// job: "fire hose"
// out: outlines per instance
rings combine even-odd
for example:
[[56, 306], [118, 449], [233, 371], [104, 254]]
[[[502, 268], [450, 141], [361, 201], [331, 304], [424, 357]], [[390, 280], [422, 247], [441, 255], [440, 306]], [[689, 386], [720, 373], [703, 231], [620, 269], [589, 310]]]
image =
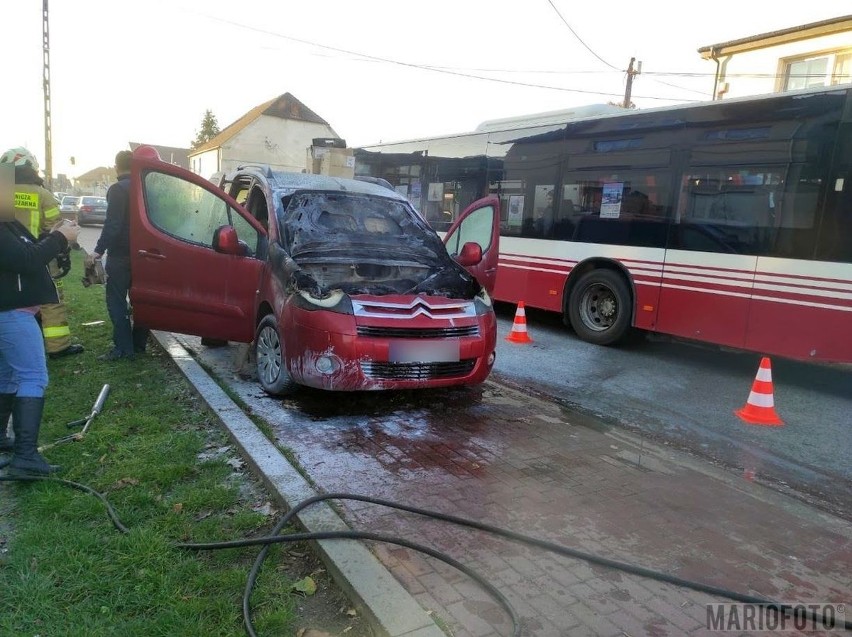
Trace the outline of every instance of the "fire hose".
[[[280, 534], [281, 530], [302, 510], [316, 503], [328, 500], [353, 500], [395, 509], [490, 533], [509, 540], [608, 568], [743, 603], [757, 605], [769, 611], [788, 616], [798, 613], [800, 608], [764, 598], [685, 579], [666, 573], [584, 552], [559, 544], [469, 519], [362, 495], [343, 493], [330, 493], [307, 498], [288, 511], [275, 526], [270, 535], [231, 541], [207, 543], [174, 543], [173, 548], [193, 551], [226, 549], [253, 546], [262, 546], [247, 579], [242, 601], [244, 626], [248, 637], [257, 637], [251, 617], [251, 596], [264, 561], [272, 544], [335, 539], [366, 540], [395, 544], [432, 556], [455, 568], [478, 583], [508, 614], [513, 624], [512, 637], [521, 637], [521, 626], [517, 614], [505, 595], [478, 573], [444, 553], [401, 538], [371, 532], [353, 531], [339, 531]], [[90, 494], [101, 500], [115, 528], [126, 535], [129, 531], [105, 496], [87, 485], [60, 479], [44, 477], [12, 477], [0, 476], [0, 481], [41, 481], [56, 482]], [[822, 614], [812, 610], [805, 610], [803, 616], [824, 626], [830, 624]], [[844, 620], [842, 628], [852, 631], [852, 620]]]

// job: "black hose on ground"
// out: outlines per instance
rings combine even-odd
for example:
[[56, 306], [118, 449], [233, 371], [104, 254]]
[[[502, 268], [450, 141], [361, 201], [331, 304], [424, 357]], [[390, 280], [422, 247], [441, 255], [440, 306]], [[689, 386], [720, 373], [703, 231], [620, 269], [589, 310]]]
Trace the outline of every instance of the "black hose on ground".
[[[759, 605], [777, 613], [790, 616], [801, 611], [803, 607], [779, 603], [763, 597], [745, 594], [727, 589], [689, 580], [643, 567], [598, 556], [558, 544], [473, 520], [358, 494], [332, 493], [307, 498], [288, 511], [276, 525], [269, 536], [211, 543], [175, 543], [173, 547], [188, 550], [214, 550], [261, 545], [262, 549], [251, 570], [243, 596], [243, 617], [247, 635], [257, 637], [251, 618], [250, 597], [270, 546], [277, 543], [337, 539], [364, 539], [395, 544], [432, 556], [454, 567], [478, 583], [508, 613], [513, 625], [513, 637], [520, 637], [521, 626], [516, 612], [503, 594], [481, 576], [456, 560], [436, 550], [399, 538], [374, 533], [355, 531], [334, 531], [278, 535], [284, 527], [300, 511], [316, 503], [328, 500], [353, 500], [400, 510], [490, 533], [517, 542], [608, 568], [747, 604]], [[47, 477], [14, 477], [0, 476], [0, 481], [41, 481], [56, 482], [92, 494], [102, 501], [115, 528], [124, 534], [128, 531], [105, 496], [85, 485], [71, 481]], [[829, 624], [822, 614], [812, 610], [807, 610], [801, 614], [822, 627]], [[842, 628], [852, 631], [852, 620], [844, 620]]]

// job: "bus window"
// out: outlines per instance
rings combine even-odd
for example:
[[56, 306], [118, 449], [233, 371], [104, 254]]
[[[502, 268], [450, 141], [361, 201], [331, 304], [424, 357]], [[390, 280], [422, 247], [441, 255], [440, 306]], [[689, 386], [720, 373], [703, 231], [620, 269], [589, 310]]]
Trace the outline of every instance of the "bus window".
[[489, 177], [493, 185], [498, 185], [497, 193], [501, 198], [501, 235], [552, 239], [558, 199], [556, 193], [562, 159], [562, 146], [564, 131], [562, 126], [545, 126], [521, 130], [514, 130], [491, 133], [488, 140], [489, 157], [496, 159], [502, 156], [502, 166], [494, 159], [489, 166]]
[[578, 171], [568, 175], [560, 190], [561, 197], [554, 233], [556, 238], [591, 243], [605, 243], [651, 247], [665, 247], [667, 222], [671, 213], [670, 177], [662, 171], [634, 171], [606, 172]]
[[555, 206], [554, 194], [556, 186], [552, 184], [536, 184], [533, 191], [532, 207], [527, 210], [522, 222], [521, 235], [525, 237], [548, 238], [553, 238]]
[[813, 258], [816, 220], [822, 179], [809, 173], [809, 168], [800, 164], [781, 166], [768, 166], [693, 168], [683, 178], [676, 218], [677, 223], [669, 247], [676, 249], [804, 258]]

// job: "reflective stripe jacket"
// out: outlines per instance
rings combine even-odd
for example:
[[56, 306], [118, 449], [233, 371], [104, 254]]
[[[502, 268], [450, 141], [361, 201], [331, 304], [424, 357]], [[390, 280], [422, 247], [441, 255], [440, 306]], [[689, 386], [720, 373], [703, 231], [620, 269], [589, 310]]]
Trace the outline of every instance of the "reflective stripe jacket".
[[29, 184], [18, 184], [14, 185], [15, 218], [35, 237], [39, 237], [42, 233], [47, 232], [59, 221], [61, 217], [58, 203], [50, 191], [41, 186]]

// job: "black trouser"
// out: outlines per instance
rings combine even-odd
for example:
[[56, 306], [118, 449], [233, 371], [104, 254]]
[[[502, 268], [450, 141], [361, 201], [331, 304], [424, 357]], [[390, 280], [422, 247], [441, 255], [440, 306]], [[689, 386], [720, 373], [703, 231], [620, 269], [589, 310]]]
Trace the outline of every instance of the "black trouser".
[[107, 277], [106, 286], [106, 301], [108, 313], [113, 325], [113, 339], [115, 350], [122, 355], [131, 356], [135, 353], [144, 351], [149, 330], [141, 326], [131, 324], [128, 294], [131, 284], [131, 273], [129, 257], [107, 255], [105, 269]]

